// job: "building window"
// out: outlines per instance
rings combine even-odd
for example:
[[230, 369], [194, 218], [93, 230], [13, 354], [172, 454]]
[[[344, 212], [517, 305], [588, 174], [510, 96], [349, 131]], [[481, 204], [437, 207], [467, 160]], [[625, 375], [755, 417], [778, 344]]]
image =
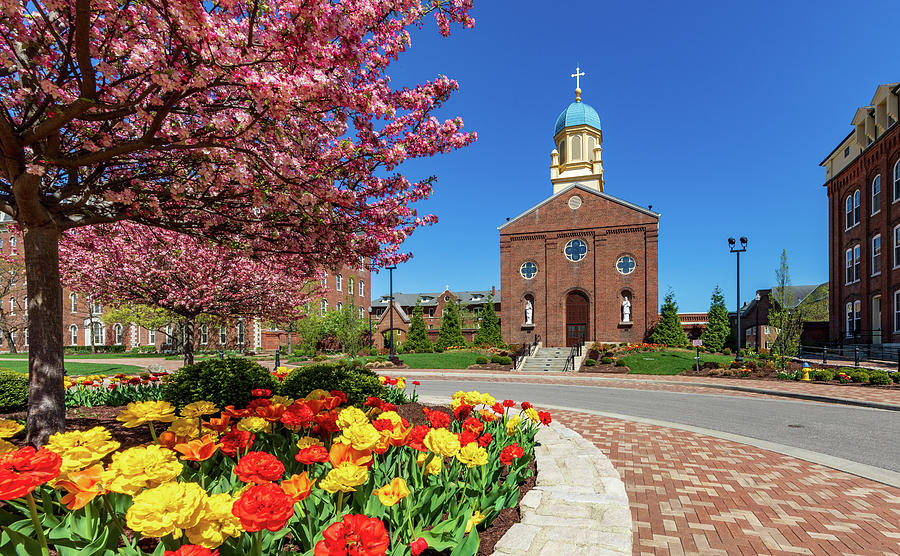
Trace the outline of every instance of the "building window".
[[871, 214], [875, 214], [879, 212], [881, 207], [880, 204], [881, 180], [880, 174], [874, 178], [871, 188], [872, 192], [872, 205]]
[[77, 325], [73, 324], [69, 326], [70, 338], [70, 345], [77, 345], [78, 341], [78, 329]]
[[858, 300], [854, 302], [854, 332], [861, 332], [861, 301]]
[[121, 324], [114, 324], [114, 335], [115, 345], [122, 345], [123, 339], [123, 328]]
[[566, 143], [564, 139], [559, 142], [558, 146], [559, 158], [559, 164], [565, 164], [566, 158], [566, 147], [565, 149]]
[[348, 295], [352, 295], [354, 294], [354, 290], [355, 282], [353, 277], [348, 278], [348, 286], [347, 291]]
[[594, 155], [595, 144], [595, 140], [593, 136], [588, 136], [587, 143], [588, 152], [587, 154], [587, 158], [590, 162], [595, 160]]
[[764, 325], [764, 334], [770, 334], [770, 326], [766, 325], [765, 327]]
[[853, 197], [853, 205], [854, 225], [860, 224], [860, 205], [861, 195], [859, 190], [855, 190]]
[[850, 301], [846, 304], [845, 327], [845, 335], [848, 337], [852, 336], [853, 332], [853, 305]]
[[363, 319], [364, 317], [364, 309], [363, 307], [359, 307], [358, 310], [358, 314], [360, 319]]
[[895, 163], [894, 168], [893, 195], [893, 201], [897, 201], [900, 200], [900, 159]]
[[165, 332], [165, 333], [164, 345], [172, 345], [173, 341], [172, 332], [173, 334], [172, 325], [170, 324], [166, 325]]
[[616, 264], [616, 268], [620, 274], [627, 275], [631, 273], [635, 269], [636, 265], [634, 258], [628, 255], [619, 258]]
[[208, 324], [203, 324], [200, 328], [200, 345], [208, 345]]
[[156, 342], [156, 330], [154, 329], [148, 329], [148, 343], [151, 345], [155, 346]]
[[343, 307], [341, 302], [337, 302], [336, 307], [337, 310], [340, 311], [342, 310], [342, 306]]
[[585, 257], [587, 250], [587, 246], [584, 241], [577, 239], [573, 239], [568, 242], [564, 250], [566, 258], [571, 261], [576, 262], [581, 260]]
[[225, 326], [221, 326], [219, 330], [219, 343], [222, 347], [223, 346], [227, 343], [227, 329]]
[[102, 305], [99, 301], [91, 300], [89, 301], [90, 305], [91, 313], [94, 315], [98, 315], [102, 314]]
[[321, 283], [323, 287], [327, 285], [327, 272], [323, 272]]
[[96, 322], [91, 325], [92, 335], [92, 345], [104, 345], [103, 332], [103, 328], [101, 323]]
[[573, 135], [572, 140], [571, 159], [574, 161], [578, 161], [582, 160], [582, 140], [580, 135]]
[[894, 294], [894, 328], [895, 332], [900, 332], [900, 290], [896, 290]]
[[364, 290], [365, 282], [361, 280], [360, 279], [358, 291], [359, 292], [359, 296], [362, 297], [364, 296]]
[[872, 238], [872, 251], [871, 255], [872, 259], [872, 275], [874, 276], [881, 273], [881, 235], [879, 234]]
[[849, 284], [853, 282], [853, 259], [852, 248], [846, 250], [845, 255], [846, 262], [845, 264], [846, 276], [845, 283]]
[[845, 209], [845, 229], [850, 229], [853, 225], [853, 205], [852, 194], [846, 198]]
[[748, 328], [745, 330], [745, 334], [747, 337], [751, 336], [753, 329], [754, 328]]
[[336, 277], [336, 291], [342, 291], [342, 276], [343, 275], [339, 274]]
[[848, 145], [844, 150], [844, 157], [848, 157], [850, 154], [850, 148]]
[[77, 294], [73, 293], [71, 293], [69, 297], [70, 299], [71, 309], [71, 313], [77, 313]]
[[243, 347], [245, 340], [245, 331], [243, 322], [239, 322], [237, 326], [237, 338], [239, 346]]
[[323, 299], [322, 301], [321, 299], [321, 313], [324, 314], [327, 310], [327, 300]]
[[536, 275], [538, 270], [537, 266], [534, 262], [530, 261], [526, 261], [521, 265], [520, 269], [520, 273], [523, 278], [528, 279], [532, 279]]
[[853, 274], [854, 282], [859, 281], [861, 274], [860, 270], [861, 266], [861, 249], [860, 245], [856, 245], [853, 249]]
[[13, 236], [14, 237], [10, 237], [9, 242], [10, 242], [11, 252], [15, 253], [17, 250], [17, 238]]

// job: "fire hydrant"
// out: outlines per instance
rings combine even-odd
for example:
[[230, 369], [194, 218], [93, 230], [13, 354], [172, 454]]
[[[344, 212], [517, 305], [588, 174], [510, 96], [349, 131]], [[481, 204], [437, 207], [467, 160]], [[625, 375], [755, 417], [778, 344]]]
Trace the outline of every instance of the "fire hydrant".
[[801, 380], [804, 381], [809, 381], [811, 380], [809, 374], [810, 370], [808, 362], [804, 362], [802, 366], [802, 376]]

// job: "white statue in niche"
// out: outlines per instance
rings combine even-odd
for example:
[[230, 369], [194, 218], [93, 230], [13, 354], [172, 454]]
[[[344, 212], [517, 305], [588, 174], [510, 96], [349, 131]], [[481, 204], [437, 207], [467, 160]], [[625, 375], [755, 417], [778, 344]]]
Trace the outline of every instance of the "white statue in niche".
[[525, 325], [533, 325], [533, 305], [530, 299], [526, 299], [525, 304]]
[[625, 296], [622, 303], [622, 308], [623, 322], [631, 322], [631, 303], [628, 297]]

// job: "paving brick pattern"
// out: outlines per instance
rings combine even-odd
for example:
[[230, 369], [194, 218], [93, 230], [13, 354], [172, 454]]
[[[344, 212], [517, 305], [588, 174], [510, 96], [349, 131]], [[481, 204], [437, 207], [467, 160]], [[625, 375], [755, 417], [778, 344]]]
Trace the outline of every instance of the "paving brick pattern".
[[575, 412], [554, 410], [554, 418], [592, 441], [613, 463], [626, 485], [634, 524], [634, 555], [706, 554], [713, 555], [752, 554], [863, 555], [900, 555], [900, 489], [764, 450], [695, 433]]

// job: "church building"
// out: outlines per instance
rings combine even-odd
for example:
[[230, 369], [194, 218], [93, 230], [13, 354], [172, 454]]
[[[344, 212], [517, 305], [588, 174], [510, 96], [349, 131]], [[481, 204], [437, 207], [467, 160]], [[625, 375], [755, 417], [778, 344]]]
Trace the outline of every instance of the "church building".
[[[503, 309], [502, 334], [508, 343], [532, 342], [538, 334], [544, 346], [571, 346], [578, 342], [642, 342], [658, 319], [658, 235], [660, 214], [606, 193], [602, 161], [602, 133], [600, 119], [595, 109], [581, 100], [581, 88], [577, 81], [575, 100], [559, 115], [554, 128], [550, 170], [552, 195], [499, 227]], [[576, 69], [576, 79], [585, 74]]]

